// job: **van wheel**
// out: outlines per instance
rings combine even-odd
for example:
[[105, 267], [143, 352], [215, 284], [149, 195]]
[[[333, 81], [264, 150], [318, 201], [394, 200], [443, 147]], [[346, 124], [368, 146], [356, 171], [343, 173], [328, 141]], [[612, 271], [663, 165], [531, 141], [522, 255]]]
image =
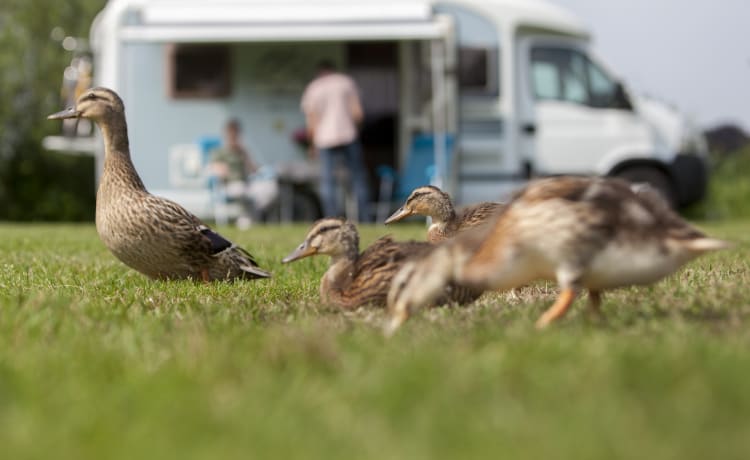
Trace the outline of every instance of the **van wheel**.
[[615, 176], [629, 181], [635, 183], [647, 183], [656, 189], [662, 195], [672, 208], [676, 208], [677, 204], [677, 199], [675, 190], [671, 180], [665, 173], [653, 167], [645, 166], [635, 166], [624, 169], [615, 174]]

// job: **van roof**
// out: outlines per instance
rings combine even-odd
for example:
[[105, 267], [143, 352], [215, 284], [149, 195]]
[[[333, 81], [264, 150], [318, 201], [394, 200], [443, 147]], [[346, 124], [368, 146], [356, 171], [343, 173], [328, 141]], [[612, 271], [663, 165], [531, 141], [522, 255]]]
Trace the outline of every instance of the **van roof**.
[[590, 37], [588, 27], [577, 17], [569, 11], [546, 0], [452, 0], [444, 3], [451, 3], [469, 6], [482, 11], [488, 16], [493, 17], [496, 22], [508, 25], [512, 28], [531, 28], [543, 30], [553, 33], [564, 34], [584, 38]]
[[565, 10], [544, 0], [453, 0], [446, 2], [423, 0], [144, 0], [110, 0], [92, 25], [91, 37], [94, 48], [100, 40], [113, 39], [109, 35], [121, 27], [120, 36], [127, 40], [160, 41], [289, 41], [316, 40], [399, 39], [419, 39], [434, 38], [443, 34], [443, 26], [433, 17], [432, 8], [435, 3], [450, 3], [475, 9], [495, 22], [509, 28], [532, 28], [581, 37], [588, 37], [588, 30], [576, 17]]

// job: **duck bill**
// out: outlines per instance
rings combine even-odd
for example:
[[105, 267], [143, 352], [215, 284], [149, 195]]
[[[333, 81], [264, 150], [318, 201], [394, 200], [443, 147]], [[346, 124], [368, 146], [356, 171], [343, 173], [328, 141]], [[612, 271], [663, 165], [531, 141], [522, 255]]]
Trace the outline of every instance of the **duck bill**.
[[62, 119], [77, 118], [80, 116], [80, 112], [75, 109], [75, 107], [70, 107], [66, 109], [48, 116], [47, 119], [51, 120]]
[[402, 207], [396, 211], [389, 217], [384, 221], [385, 224], [389, 224], [395, 222], [412, 215], [413, 213], [409, 210]]
[[308, 245], [306, 241], [297, 248], [284, 258], [282, 259], [282, 263], [288, 263], [307, 257], [317, 254], [317, 249]]

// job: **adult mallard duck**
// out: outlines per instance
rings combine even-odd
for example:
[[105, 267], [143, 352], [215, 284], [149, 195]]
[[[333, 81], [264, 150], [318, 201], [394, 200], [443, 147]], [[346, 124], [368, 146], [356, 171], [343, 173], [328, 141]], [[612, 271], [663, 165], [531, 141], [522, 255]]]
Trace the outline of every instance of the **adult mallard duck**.
[[428, 230], [427, 240], [433, 243], [437, 243], [453, 237], [466, 230], [485, 224], [495, 216], [503, 207], [503, 203], [489, 202], [484, 202], [464, 207], [458, 213], [454, 208], [450, 196], [435, 186], [422, 186], [412, 191], [405, 203], [386, 220], [385, 224], [395, 222], [412, 215], [422, 215], [431, 217], [432, 222]]
[[[424, 256], [433, 248], [431, 244], [423, 242], [397, 242], [388, 236], [379, 239], [360, 254], [358, 231], [352, 223], [338, 218], [324, 218], [314, 223], [301, 244], [281, 262], [287, 263], [315, 255], [328, 255], [331, 259], [330, 266], [321, 279], [320, 288], [321, 301], [345, 309], [352, 309], [365, 305], [384, 306], [392, 279], [406, 261]], [[476, 295], [461, 289], [453, 289], [451, 285], [446, 285], [431, 303], [464, 302]]]
[[[727, 247], [729, 243], [708, 237], [685, 221], [670, 209], [667, 203], [652, 190], [635, 187], [623, 180], [606, 178], [559, 177], [535, 181], [520, 191], [508, 204], [496, 221], [483, 231], [462, 236], [419, 262], [398, 292], [394, 292], [389, 303], [391, 319], [387, 329], [392, 332], [409, 316], [410, 312], [428, 303], [439, 294], [445, 284], [452, 282], [478, 289], [509, 289], [539, 279], [556, 280], [561, 290], [557, 300], [537, 321], [536, 326], [542, 329], [564, 314], [582, 289], [588, 289], [591, 307], [598, 311], [602, 291], [623, 286], [650, 284], [672, 273], [688, 261], [706, 252]], [[454, 265], [443, 263], [450, 257], [458, 262]], [[479, 243], [465, 244], [464, 240], [473, 239]]]
[[123, 101], [113, 90], [99, 87], [85, 91], [78, 99], [75, 106], [49, 116], [48, 119], [86, 118], [96, 122], [102, 133], [105, 150], [104, 166], [96, 198], [96, 228], [103, 243], [117, 258], [130, 267], [153, 279], [201, 279], [205, 281], [242, 278], [246, 279], [265, 278], [271, 276], [259, 268], [251, 255], [209, 228], [181, 206], [169, 200], [151, 195], [144, 186], [131, 161]]

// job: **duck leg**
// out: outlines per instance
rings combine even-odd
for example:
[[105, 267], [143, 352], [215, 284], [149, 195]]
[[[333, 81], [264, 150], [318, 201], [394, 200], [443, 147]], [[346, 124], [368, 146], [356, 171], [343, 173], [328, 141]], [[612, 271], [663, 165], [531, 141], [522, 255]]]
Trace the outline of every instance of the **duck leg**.
[[547, 310], [544, 313], [537, 321], [535, 325], [537, 329], [542, 329], [547, 327], [551, 323], [566, 313], [576, 296], [576, 290], [570, 286], [562, 289], [555, 303]]
[[206, 268], [205, 268], [201, 270], [201, 274], [202, 280], [204, 283], [210, 283], [211, 279], [210, 280], [209, 270]]
[[384, 335], [387, 337], [391, 337], [401, 326], [408, 319], [410, 315], [409, 310], [402, 305], [404, 304], [398, 304], [400, 305], [391, 312], [383, 330]]

